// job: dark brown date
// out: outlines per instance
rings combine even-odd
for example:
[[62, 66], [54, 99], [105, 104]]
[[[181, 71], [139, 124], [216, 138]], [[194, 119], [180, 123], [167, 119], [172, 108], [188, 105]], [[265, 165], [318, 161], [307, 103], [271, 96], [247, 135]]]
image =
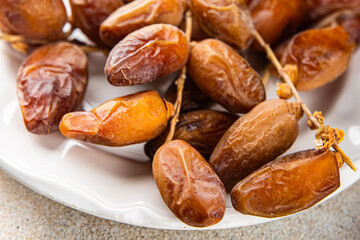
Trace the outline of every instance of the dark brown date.
[[298, 77], [294, 84], [299, 91], [308, 91], [322, 86], [334, 80], [342, 74], [347, 68], [351, 59], [354, 47], [354, 43], [345, 29], [340, 26], [327, 28], [307, 30], [296, 35], [292, 39], [286, 43], [286, 46], [280, 46], [277, 51], [277, 55], [280, 56], [282, 66], [284, 66], [288, 64], [295, 65], [298, 71]]
[[88, 112], [73, 112], [65, 115], [62, 119], [60, 125], [60, 131], [66, 137], [96, 144], [110, 146], [122, 146], [145, 142], [156, 137], [165, 130], [168, 120], [174, 114], [174, 109], [172, 104], [163, 100], [155, 90], [145, 91], [113, 99], [108, 101]]
[[17, 94], [26, 127], [31, 133], [40, 134], [49, 134], [58, 130], [59, 123], [63, 115], [76, 109], [80, 104], [83, 98], [85, 91], [88, 77], [87, 68], [87, 57], [80, 48], [73, 44], [65, 42], [56, 42], [58, 43], [49, 44], [39, 48], [32, 53], [23, 63], [19, 70], [17, 78]]
[[62, 29], [67, 21], [67, 14], [62, 0], [0, 0], [0, 29], [6, 33], [20, 35], [33, 40], [53, 40], [60, 39], [63, 35]]
[[254, 26], [252, 22], [251, 15], [246, 5], [243, 0], [189, 0], [190, 7], [193, 13], [203, 30], [210, 36], [217, 38], [237, 47], [242, 50], [247, 48], [253, 40], [253, 34]]
[[188, 66], [188, 70], [190, 75], [199, 88], [212, 99], [217, 102], [231, 112], [236, 113], [246, 113], [259, 103], [265, 100], [266, 94], [264, 86], [260, 77], [251, 67], [244, 58], [241, 57], [238, 53], [225, 43], [217, 40], [208, 39], [198, 43], [192, 42], [191, 51]]
[[[223, 135], [238, 118], [238, 116], [229, 114], [227, 113], [210, 110], [198, 110], [180, 115], [179, 120], [176, 126], [173, 139], [177, 139], [185, 141], [195, 148], [205, 159], [209, 158], [217, 143]], [[146, 144], [144, 149], [146, 154], [152, 159], [156, 152], [164, 143], [168, 134], [168, 129], [156, 138], [151, 140]]]
[[302, 115], [302, 111], [298, 103], [289, 103], [284, 100], [277, 99], [266, 101], [258, 105], [248, 113], [235, 122], [222, 137], [215, 148], [210, 158], [209, 162], [223, 182], [228, 192], [240, 181], [259, 168], [282, 154], [292, 146], [298, 136], [299, 130], [298, 121]]
[[206, 161], [192, 146], [185, 142], [180, 140], [174, 140], [162, 146], [156, 153], [153, 163], [153, 174], [159, 191], [165, 203], [178, 219], [191, 226], [198, 227], [206, 227], [220, 222], [223, 217], [225, 212], [226, 196], [226, 192], [224, 186], [214, 171]]
[[125, 86], [143, 84], [149, 83], [160, 77], [170, 74], [180, 69], [185, 65], [189, 55], [189, 45], [184, 33], [176, 27], [168, 24], [154, 24], [138, 30], [130, 34], [115, 46], [110, 53], [105, 66], [105, 74], [108, 80], [112, 85], [119, 86]]
[[113, 13], [101, 24], [100, 33], [101, 39], [110, 46], [114, 46], [121, 40], [129, 34], [134, 31], [146, 26], [157, 23], [165, 23], [177, 26], [181, 23], [186, 6], [185, 0], [137, 0], [121, 7]]
[[[276, 43], [280, 39], [288, 36], [294, 32], [298, 26], [303, 16], [304, 10], [304, 5], [303, 0], [294, 0], [290, 1], [286, 0], [250, 0], [248, 4], [252, 17], [254, 25], [257, 30], [267, 43], [272, 44]], [[263, 49], [256, 44], [256, 49]]]
[[[213, 102], [210, 98], [201, 91], [193, 81], [189, 75], [188, 74], [185, 82], [182, 96], [181, 111], [182, 113], [200, 109], [205, 108], [212, 104]], [[167, 100], [173, 103], [175, 103], [175, 102], [177, 98], [177, 86], [174, 81], [172, 85], [165, 91], [164, 96]]]
[[340, 187], [340, 179], [338, 163], [337, 159], [341, 158], [339, 153], [328, 151], [323, 152], [312, 150], [299, 152], [279, 158], [272, 162], [267, 164], [238, 183], [233, 189], [231, 193], [231, 198], [234, 208], [241, 213], [269, 218], [285, 216], [310, 208]]
[[113, 12], [120, 7], [124, 5], [123, 0], [100, 0], [102, 1], [96, 0], [70, 0], [70, 3], [75, 26], [81, 29], [82, 32], [91, 40], [95, 43], [99, 45], [104, 45], [100, 37], [100, 26], [103, 21]]

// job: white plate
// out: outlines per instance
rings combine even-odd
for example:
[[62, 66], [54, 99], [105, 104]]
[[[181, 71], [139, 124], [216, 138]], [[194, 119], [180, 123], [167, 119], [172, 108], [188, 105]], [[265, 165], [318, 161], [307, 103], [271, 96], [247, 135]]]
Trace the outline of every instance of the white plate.
[[[154, 183], [151, 171], [151, 164], [133, 161], [128, 158], [144, 160], [142, 145], [123, 148], [104, 148], [115, 152], [123, 158], [110, 154], [72, 140], [66, 139], [57, 133], [47, 136], [38, 136], [28, 133], [24, 126], [16, 95], [16, 73], [24, 57], [20, 54], [16, 53], [5, 43], [0, 43], [0, 166], [21, 182], [41, 194], [73, 208], [97, 216], [125, 223], [154, 228], [171, 229], [195, 229], [185, 225], [175, 218], [163, 202]], [[344, 130], [347, 136], [341, 146], [353, 160], [359, 169], [360, 165], [360, 110], [358, 106], [360, 99], [360, 70], [358, 64], [360, 60], [360, 51], [352, 59], [352, 64], [346, 74], [335, 82], [319, 90], [308, 93], [302, 94], [312, 110], [322, 110], [326, 118], [326, 123]], [[103, 75], [104, 57], [96, 54], [90, 57], [90, 80], [83, 107], [88, 110], [109, 99], [148, 88], [149, 86], [126, 88], [117, 88], [109, 85]], [[216, 229], [246, 226], [270, 221], [269, 219], [247, 216], [238, 213], [232, 208], [229, 199], [225, 216], [221, 222], [209, 229]], [[296, 143], [289, 152], [313, 148], [314, 132], [308, 131], [304, 118], [301, 122], [301, 133]], [[333, 196], [346, 188], [358, 180], [360, 175], [352, 171], [345, 165], [341, 170], [341, 187]], [[270, 83], [267, 88], [269, 93], [274, 92], [274, 83]], [[156, 83], [157, 87], [168, 84], [163, 80]], [[276, 98], [272, 94], [267, 98]]]

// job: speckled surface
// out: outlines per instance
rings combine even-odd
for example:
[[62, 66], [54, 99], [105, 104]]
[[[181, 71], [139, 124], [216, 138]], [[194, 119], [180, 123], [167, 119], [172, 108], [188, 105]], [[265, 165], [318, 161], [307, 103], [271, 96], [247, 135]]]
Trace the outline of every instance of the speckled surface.
[[25, 187], [0, 170], [0, 239], [119, 239], [360, 239], [360, 182], [358, 182], [337, 196], [305, 212], [280, 220], [265, 224], [248, 227], [232, 229], [211, 231], [180, 231], [158, 230], [132, 226], [102, 219], [79, 212], [48, 199]]

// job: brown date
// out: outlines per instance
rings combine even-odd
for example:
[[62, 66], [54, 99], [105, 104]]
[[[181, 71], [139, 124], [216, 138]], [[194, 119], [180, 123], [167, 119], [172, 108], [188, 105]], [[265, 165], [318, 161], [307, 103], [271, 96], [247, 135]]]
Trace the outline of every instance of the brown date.
[[[252, 17], [255, 27], [267, 43], [271, 44], [275, 43], [282, 38], [288, 36], [294, 32], [298, 26], [302, 18], [304, 11], [304, 7], [303, 0], [294, 0], [290, 1], [286, 0], [249, 0], [248, 6], [251, 12]], [[253, 44], [256, 49], [263, 49], [256, 44]]]
[[236, 51], [226, 44], [217, 40], [209, 39], [198, 43], [192, 42], [190, 56], [188, 63], [188, 70], [190, 75], [199, 88], [212, 99], [217, 102], [231, 112], [236, 113], [246, 113], [259, 103], [265, 100], [266, 94], [264, 86], [260, 77], [251, 67], [246, 60], [239, 55]]
[[303, 113], [298, 103], [289, 103], [284, 100], [276, 99], [278, 100], [268, 100], [258, 105], [248, 113], [235, 122], [227, 131], [220, 140], [214, 150], [210, 158], [209, 162], [223, 182], [228, 192], [240, 181], [259, 168], [282, 154], [292, 146], [298, 136], [299, 130], [298, 121], [302, 116]]
[[288, 64], [295, 65], [298, 71], [298, 77], [294, 84], [299, 91], [308, 91], [322, 86], [334, 80], [342, 74], [347, 68], [352, 56], [352, 52], [354, 48], [354, 43], [345, 29], [340, 26], [327, 28], [307, 30], [296, 35], [284, 46], [280, 46], [277, 51], [277, 55], [280, 56], [282, 66], [284, 66]]
[[185, 65], [189, 55], [189, 45], [184, 33], [176, 27], [168, 24], [154, 24], [138, 30], [130, 34], [115, 46], [110, 53], [105, 66], [105, 74], [108, 80], [112, 85], [119, 86], [125, 86], [143, 84], [149, 83], [160, 77], [170, 74], [180, 69]]
[[225, 210], [226, 198], [226, 192], [224, 186], [214, 171], [206, 161], [192, 146], [185, 142], [180, 140], [174, 140], [164, 145], [156, 152], [153, 163], [153, 173], [157, 187], [165, 203], [178, 219], [191, 226], [198, 227], [205, 227], [216, 224], [223, 218]]
[[75, 26], [81, 29], [82, 32], [91, 40], [95, 43], [99, 45], [104, 45], [100, 37], [100, 26], [103, 21], [113, 12], [120, 7], [124, 5], [123, 1], [121, 0], [70, 0], [70, 3]]
[[[193, 81], [189, 75], [188, 74], [184, 85], [184, 87], [182, 97], [181, 107], [181, 111], [182, 113], [207, 107], [213, 103], [211, 99], [200, 90]], [[175, 80], [165, 92], [164, 95], [165, 99], [173, 103], [175, 103], [175, 102], [177, 98], [177, 86], [175, 82], [176, 82]]]
[[123, 146], [138, 143], [145, 142], [159, 135], [167, 127], [167, 122], [174, 112], [174, 109], [172, 104], [163, 100], [155, 90], [142, 92], [121, 97], [108, 101], [88, 112], [73, 112], [65, 115], [62, 119], [60, 125], [60, 131], [66, 137], [96, 144], [111, 146]]
[[328, 151], [322, 151], [308, 150], [281, 157], [272, 162], [267, 164], [238, 183], [231, 192], [231, 198], [234, 208], [241, 213], [269, 218], [286, 216], [309, 208], [317, 203], [339, 188], [340, 184], [339, 168], [337, 159], [341, 158], [339, 153]]
[[189, 0], [189, 4], [193, 14], [206, 34], [219, 39], [237, 47], [242, 50], [248, 48], [253, 40], [253, 34], [254, 26], [252, 22], [251, 15], [246, 5], [243, 0]]
[[[238, 116], [222, 112], [211, 110], [200, 110], [189, 112], [180, 115], [178, 123], [176, 125], [175, 131], [173, 139], [177, 139], [185, 141], [195, 148], [205, 159], [209, 158], [217, 143], [223, 135], [238, 118]], [[168, 129], [156, 138], [151, 140], [146, 144], [144, 149], [146, 154], [152, 159], [156, 152], [164, 143], [168, 134]]]
[[305, 3], [307, 10], [307, 15], [305, 19], [309, 22], [311, 23], [315, 20], [317, 20], [326, 15], [332, 12], [337, 10], [346, 8], [351, 9], [360, 8], [360, 0], [306, 0]]
[[51, 40], [49, 41], [60, 39], [63, 35], [62, 29], [67, 21], [67, 14], [63, 2], [60, 0], [7, 0], [0, 0], [0, 30], [6, 33], [20, 35], [26, 38], [36, 40]]
[[87, 66], [87, 57], [80, 48], [73, 44], [65, 42], [58, 42], [43, 46], [35, 50], [23, 63], [18, 71], [17, 80], [17, 94], [26, 127], [31, 133], [40, 134], [49, 134], [58, 130], [58, 125], [63, 115], [76, 109], [80, 105], [86, 89], [88, 77]]
[[125, 5], [114, 12], [101, 24], [100, 33], [101, 39], [110, 46], [114, 46], [121, 40], [129, 34], [134, 31], [146, 26], [157, 23], [164, 23], [171, 24], [176, 26], [180, 24], [183, 18], [183, 14], [187, 5], [184, 0], [137, 0]]

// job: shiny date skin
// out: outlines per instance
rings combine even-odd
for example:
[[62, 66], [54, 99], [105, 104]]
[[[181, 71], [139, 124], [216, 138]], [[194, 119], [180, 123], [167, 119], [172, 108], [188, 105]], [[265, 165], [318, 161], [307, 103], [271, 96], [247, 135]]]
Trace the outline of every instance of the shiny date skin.
[[23, 37], [34, 40], [40, 40], [51, 41], [59, 39], [64, 35], [62, 31], [63, 27], [67, 21], [67, 14], [63, 2], [60, 0], [28, 0], [24, 1], [4, 0], [0, 0], [0, 30], [6, 33], [23, 36]]
[[112, 146], [122, 146], [144, 142], [156, 137], [165, 130], [168, 121], [174, 112], [174, 108], [172, 104], [163, 100], [157, 92], [153, 90], [133, 94], [113, 99], [95, 108], [89, 112], [73, 112], [65, 115], [62, 119], [60, 125], [60, 131], [65, 137], [101, 145]]
[[342, 158], [338, 152], [309, 150], [291, 154], [277, 159], [272, 162], [267, 164], [259, 169], [237, 184], [233, 189], [231, 193], [232, 204], [236, 210], [244, 214], [270, 218], [285, 216], [310, 208], [340, 187], [340, 179], [338, 163], [337, 159]]
[[35, 50], [23, 63], [18, 71], [17, 82], [17, 94], [25, 124], [29, 132], [42, 135], [49, 134], [58, 130], [58, 125], [63, 115], [76, 109], [80, 105], [86, 89], [88, 77], [87, 64], [87, 58], [83, 51], [75, 45], [67, 42], [58, 42], [43, 46]]
[[[223, 135], [238, 118], [238, 116], [222, 112], [211, 110], [200, 110], [189, 112], [180, 115], [179, 120], [176, 126], [173, 139], [177, 139], [185, 141], [195, 148], [205, 159], [209, 159], [210, 156], [216, 145]], [[168, 134], [168, 129], [156, 138], [149, 141], [144, 148], [146, 154], [152, 159], [156, 152], [164, 143]]]
[[105, 66], [105, 74], [108, 80], [112, 85], [119, 86], [126, 86], [144, 84], [150, 83], [156, 79], [174, 72], [180, 69], [186, 64], [189, 54], [189, 45], [184, 33], [176, 27], [168, 24], [154, 24], [138, 30], [130, 34], [115, 46], [110, 53]]
[[253, 40], [253, 34], [254, 26], [252, 22], [251, 15], [244, 1], [242, 0], [189, 0], [189, 5], [195, 18], [196, 18], [205, 33], [212, 37], [217, 38], [239, 48], [241, 50], [248, 48]]
[[121, 0], [85, 0], [70, 0], [70, 2], [74, 24], [77, 27], [81, 29], [81, 30], [90, 40], [99, 45], [104, 45], [100, 37], [100, 25], [109, 15], [120, 7], [124, 5], [124, 2]]
[[318, 29], [311, 29], [297, 34], [283, 46], [279, 46], [277, 50], [277, 54], [280, 58], [281, 64], [284, 66], [288, 64], [295, 65], [298, 71], [298, 77], [294, 84], [298, 91], [308, 91], [320, 87], [337, 79], [347, 68], [351, 59], [353, 50], [355, 46], [347, 31], [341, 26]]
[[188, 70], [190, 75], [199, 88], [212, 99], [233, 113], [245, 113], [249, 111], [258, 104], [266, 99], [266, 94], [264, 86], [261, 79], [254, 69], [253, 70], [247, 61], [228, 45], [220, 41], [212, 39], [208, 39], [198, 43], [192, 42], [190, 57], [188, 63]]
[[174, 140], [164, 145], [156, 152], [153, 163], [153, 173], [156, 184], [164, 202], [179, 220], [191, 226], [198, 227], [207, 227], [216, 224], [221, 221], [224, 215], [226, 206], [226, 192], [224, 186], [214, 171], [206, 161], [192, 146], [185, 142], [180, 140]]
[[132, 32], [146, 26], [158, 23], [162, 23], [171, 24], [176, 26], [181, 23], [186, 6], [185, 0], [137, 0], [125, 5], [114, 12], [101, 24], [100, 33], [101, 38], [108, 46], [114, 46], [125, 37]]
[[298, 121], [302, 116], [303, 113], [298, 103], [289, 103], [284, 100], [277, 99], [266, 101], [258, 105], [248, 113], [236, 121], [227, 131], [220, 140], [214, 150], [210, 158], [209, 162], [223, 182], [228, 192], [240, 181], [259, 168], [282, 154], [290, 148], [297, 138], [299, 131]]

